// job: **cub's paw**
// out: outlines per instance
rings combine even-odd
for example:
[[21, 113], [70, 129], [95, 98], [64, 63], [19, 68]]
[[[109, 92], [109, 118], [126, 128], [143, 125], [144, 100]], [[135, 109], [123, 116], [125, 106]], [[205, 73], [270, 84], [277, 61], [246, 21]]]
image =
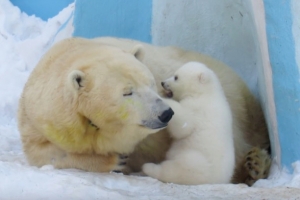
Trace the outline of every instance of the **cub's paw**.
[[148, 175], [151, 174], [156, 165], [157, 164], [151, 163], [147, 163], [142, 166], [142, 171], [146, 174]]
[[146, 175], [151, 177], [154, 178], [158, 179], [159, 176], [161, 172], [161, 166], [157, 164], [151, 163], [147, 163], [142, 166], [142, 170]]
[[127, 162], [128, 156], [123, 154], [119, 154], [117, 157], [117, 161], [115, 166], [113, 170], [112, 171], [112, 172], [117, 173], [123, 173], [128, 174], [124, 172], [128, 171], [126, 170], [127, 166]]
[[267, 178], [271, 164], [271, 160], [270, 156], [266, 150], [258, 148], [259, 147], [253, 147], [247, 154], [245, 158], [244, 166], [243, 166], [247, 172], [247, 176], [245, 180], [245, 183], [250, 186], [251, 186], [259, 179], [263, 179]]

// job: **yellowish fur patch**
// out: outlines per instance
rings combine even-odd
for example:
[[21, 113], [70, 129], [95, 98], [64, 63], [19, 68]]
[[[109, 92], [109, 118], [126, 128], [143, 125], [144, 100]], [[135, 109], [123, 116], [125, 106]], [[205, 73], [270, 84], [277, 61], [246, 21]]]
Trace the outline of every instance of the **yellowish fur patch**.
[[119, 108], [117, 113], [119, 114], [121, 119], [124, 120], [126, 120], [127, 119], [129, 115], [127, 107], [127, 103], [123, 103], [125, 104], [122, 104]]
[[83, 127], [79, 126], [66, 125], [63, 129], [58, 129], [56, 126], [47, 124], [49, 125], [45, 125], [44, 129], [45, 131], [45, 135], [50, 141], [54, 142], [62, 148], [69, 152], [86, 153], [91, 153], [93, 150], [93, 142], [95, 138], [95, 134], [85, 134], [85, 130]]
[[121, 104], [119, 108], [117, 113], [119, 113], [121, 119], [123, 120], [127, 120], [130, 114], [128, 110], [129, 107], [134, 107], [132, 106], [139, 108], [137, 109], [141, 109], [142, 107], [140, 103], [138, 103], [132, 99], [129, 98], [125, 100], [124, 103]]

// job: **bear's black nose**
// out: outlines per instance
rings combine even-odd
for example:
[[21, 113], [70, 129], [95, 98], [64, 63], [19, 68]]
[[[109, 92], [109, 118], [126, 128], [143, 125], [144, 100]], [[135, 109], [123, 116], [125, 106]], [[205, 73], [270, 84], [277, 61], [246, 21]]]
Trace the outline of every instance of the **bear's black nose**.
[[158, 117], [160, 121], [164, 123], [168, 123], [171, 119], [174, 114], [173, 110], [170, 108], [167, 110], [166, 110]]
[[161, 82], [161, 83], [161, 84], [163, 88], [165, 83], [163, 82]]

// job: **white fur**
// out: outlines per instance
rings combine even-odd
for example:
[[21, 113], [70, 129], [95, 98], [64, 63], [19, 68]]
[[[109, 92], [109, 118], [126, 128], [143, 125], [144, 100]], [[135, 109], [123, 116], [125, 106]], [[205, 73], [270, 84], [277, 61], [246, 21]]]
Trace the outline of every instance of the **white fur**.
[[175, 139], [167, 154], [167, 159], [160, 164], [147, 163], [143, 165], [143, 170], [147, 175], [165, 182], [169, 182], [181, 184], [196, 184], [219, 183], [229, 183], [233, 175], [235, 162], [231, 112], [222, 88], [216, 75], [202, 63], [191, 62], [184, 65], [176, 71], [174, 76], [178, 76], [178, 81], [171, 78], [165, 81], [165, 88], [172, 91], [179, 102], [167, 99], [165, 100], [176, 113], [168, 125], [168, 129], [171, 135]]

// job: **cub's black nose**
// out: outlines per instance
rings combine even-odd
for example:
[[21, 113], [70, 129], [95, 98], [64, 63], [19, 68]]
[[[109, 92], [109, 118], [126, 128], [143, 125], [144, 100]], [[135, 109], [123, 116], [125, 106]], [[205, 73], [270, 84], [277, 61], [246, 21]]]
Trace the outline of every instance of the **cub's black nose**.
[[158, 117], [160, 121], [164, 123], [168, 123], [171, 119], [174, 114], [173, 110], [170, 108], [167, 110], [166, 110]]
[[164, 87], [165, 82], [161, 82], [162, 87]]

